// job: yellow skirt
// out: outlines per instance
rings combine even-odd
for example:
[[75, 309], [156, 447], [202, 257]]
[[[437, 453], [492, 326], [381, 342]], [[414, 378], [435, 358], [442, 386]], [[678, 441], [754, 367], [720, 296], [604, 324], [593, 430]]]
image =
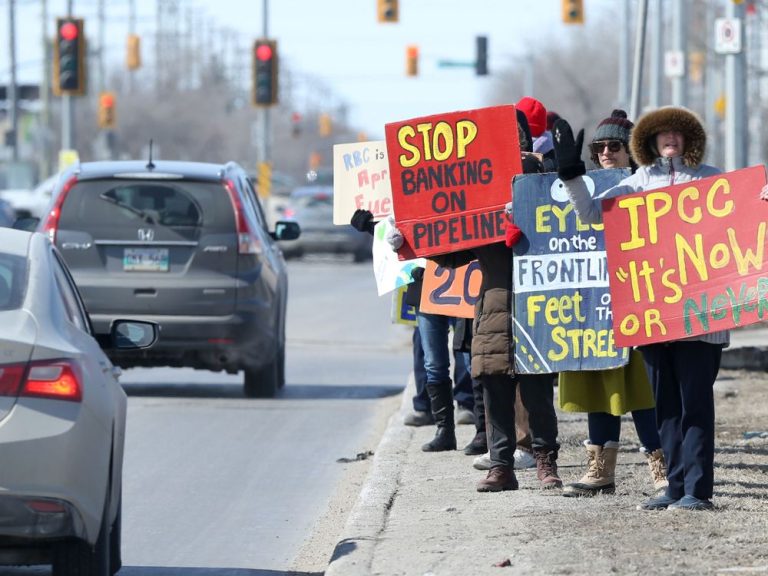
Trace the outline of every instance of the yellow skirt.
[[607, 370], [568, 372], [560, 372], [558, 379], [558, 387], [559, 405], [562, 410], [569, 412], [605, 412], [619, 416], [631, 411], [655, 407], [652, 389], [648, 380], [641, 352], [632, 349], [628, 364], [619, 368]]

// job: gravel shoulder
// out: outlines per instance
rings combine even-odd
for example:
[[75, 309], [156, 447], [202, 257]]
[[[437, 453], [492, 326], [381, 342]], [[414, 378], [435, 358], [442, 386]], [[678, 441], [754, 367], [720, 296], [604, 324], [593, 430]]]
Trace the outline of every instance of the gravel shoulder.
[[[768, 373], [723, 369], [715, 387], [717, 423], [714, 512], [659, 511], [645, 512], [635, 510], [636, 504], [653, 494], [650, 475], [630, 418], [623, 418], [621, 447], [618, 461], [616, 494], [585, 498], [564, 498], [557, 492], [541, 492], [533, 470], [521, 471], [519, 491], [490, 494], [478, 494], [473, 487], [484, 473], [471, 468], [472, 459], [461, 452], [424, 454], [419, 447], [435, 433], [432, 427], [406, 429], [399, 416], [392, 419], [386, 435], [396, 432], [397, 442], [383, 442], [377, 452], [368, 482], [377, 481], [377, 461], [399, 459], [398, 469], [389, 472], [394, 489], [382, 502], [384, 522], [373, 535], [362, 530], [352, 514], [341, 536], [346, 544], [325, 574], [427, 575], [458, 574], [572, 575], [627, 574], [768, 574], [768, 438], [748, 433], [768, 431]], [[586, 414], [560, 413], [560, 474], [566, 483], [581, 477], [586, 459], [581, 443], [586, 435]], [[474, 433], [473, 427], [462, 426], [458, 431], [460, 446], [468, 442]]]

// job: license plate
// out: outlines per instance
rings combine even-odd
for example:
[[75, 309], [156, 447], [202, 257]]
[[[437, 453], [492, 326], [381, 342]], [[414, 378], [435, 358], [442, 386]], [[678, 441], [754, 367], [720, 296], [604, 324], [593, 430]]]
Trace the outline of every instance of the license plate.
[[169, 268], [169, 253], [167, 248], [124, 248], [123, 267], [124, 271], [168, 272]]

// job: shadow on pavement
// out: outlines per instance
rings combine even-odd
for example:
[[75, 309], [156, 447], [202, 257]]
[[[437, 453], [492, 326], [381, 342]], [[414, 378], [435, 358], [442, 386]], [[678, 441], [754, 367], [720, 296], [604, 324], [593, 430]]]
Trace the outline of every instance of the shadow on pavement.
[[[242, 384], [178, 384], [143, 382], [141, 383], [123, 383], [122, 386], [127, 395], [133, 397], [204, 398], [239, 399], [259, 401], [264, 399], [249, 399], [244, 397]], [[361, 385], [293, 385], [288, 384], [275, 395], [275, 400], [300, 400], [377, 399], [397, 395], [403, 391], [403, 386]]]
[[158, 567], [124, 566], [119, 572], [119, 576], [322, 576], [322, 572], [302, 572], [273, 570], [230, 568]]

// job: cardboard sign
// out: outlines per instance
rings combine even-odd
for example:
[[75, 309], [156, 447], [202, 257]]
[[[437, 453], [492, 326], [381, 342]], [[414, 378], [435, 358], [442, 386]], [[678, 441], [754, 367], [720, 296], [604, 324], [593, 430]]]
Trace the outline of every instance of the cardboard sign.
[[430, 259], [426, 261], [420, 305], [420, 311], [454, 317], [474, 318], [474, 306], [479, 298], [482, 279], [482, 274], [478, 261], [473, 261], [466, 265], [459, 268], [443, 268]]
[[765, 167], [757, 166], [670, 187], [603, 200], [609, 274], [613, 303], [615, 339], [619, 346], [639, 345], [689, 337], [755, 323], [768, 319], [768, 242], [766, 235], [768, 203], [759, 199], [759, 194], [766, 181]]
[[[515, 365], [517, 373], [551, 373], [565, 371], [609, 369], [628, 363], [629, 351], [615, 346], [611, 321], [611, 299], [602, 225], [585, 225], [578, 218], [557, 175], [552, 173], [519, 176], [514, 179], [514, 222], [522, 229], [523, 237], [515, 247], [513, 260]], [[584, 178], [593, 196], [613, 186], [629, 174], [628, 170], [598, 170], [588, 172]]]
[[374, 230], [374, 237], [372, 247], [372, 256], [373, 266], [377, 287], [377, 292], [379, 296], [413, 282], [411, 274], [414, 267], [425, 267], [425, 259], [417, 259], [401, 261], [385, 239], [386, 230], [392, 226], [388, 218], [376, 223]]
[[504, 204], [509, 201], [512, 176], [521, 172], [521, 164], [515, 106], [493, 107], [418, 118], [385, 125], [387, 154], [389, 159], [394, 209], [397, 225], [404, 237], [404, 243], [398, 252], [402, 259], [446, 253], [500, 241], [504, 238]]
[[408, 286], [401, 286], [392, 292], [392, 298], [391, 317], [392, 323], [412, 326], [416, 326], [417, 322], [416, 317], [416, 312], [414, 307], [405, 303], [405, 295]]
[[371, 141], [367, 142], [333, 145], [334, 163], [334, 205], [333, 222], [337, 225], [348, 225], [356, 209], [364, 209], [371, 211], [374, 220], [379, 221], [392, 214], [391, 188], [385, 141]]

